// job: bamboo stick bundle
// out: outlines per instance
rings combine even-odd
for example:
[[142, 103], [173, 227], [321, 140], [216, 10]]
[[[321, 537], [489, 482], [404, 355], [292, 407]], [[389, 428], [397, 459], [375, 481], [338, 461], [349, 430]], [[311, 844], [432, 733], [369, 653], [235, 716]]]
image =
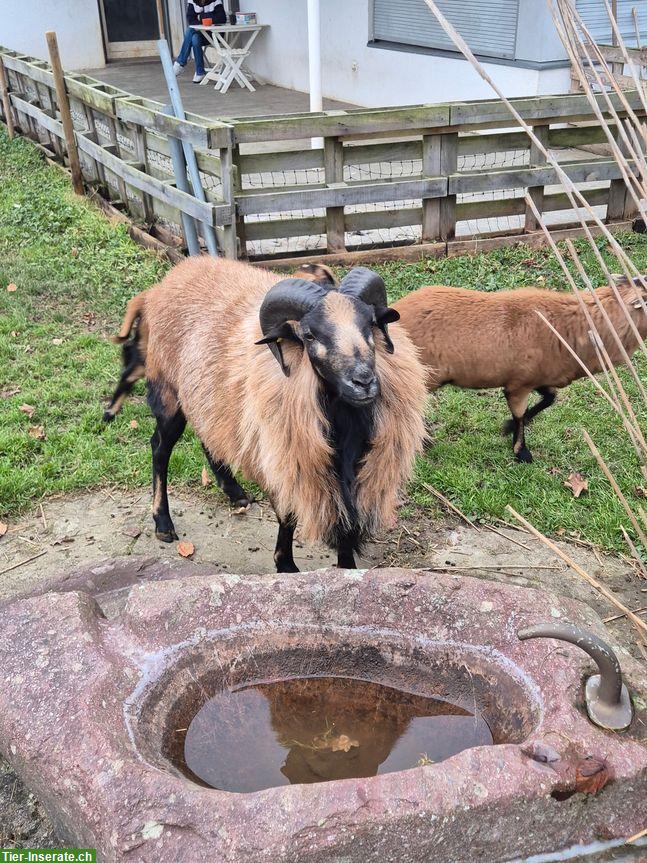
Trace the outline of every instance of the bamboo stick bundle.
[[[603, 0], [611, 24], [615, 44], [622, 53], [624, 64], [608, 64], [577, 11], [572, 0], [547, 0], [556, 26], [586, 97], [604, 133], [612, 155], [636, 211], [647, 221], [647, 133], [643, 122], [633, 109], [617, 79], [615, 70], [628, 66], [643, 108], [647, 114], [647, 91], [630, 58], [608, 1]], [[639, 461], [642, 475], [647, 477], [647, 443], [641, 423], [647, 401], [647, 391], [634, 357], [630, 357], [595, 291], [595, 286], [582, 258], [572, 242], [566, 241], [567, 256], [558, 246], [531, 196], [526, 194], [525, 202], [555, 255], [569, 286], [578, 299], [604, 378], [604, 385], [581, 359], [574, 348], [543, 314], [536, 312], [579, 365], [619, 420]], [[488, 83], [554, 170], [567, 195], [594, 256], [626, 318], [643, 358], [647, 358], [647, 347], [621, 298], [616, 281], [620, 277], [610, 271], [591, 229], [593, 224], [604, 237], [618, 264], [618, 274], [632, 281], [636, 278], [647, 289], [647, 280], [560, 165], [558, 160], [500, 90], [457, 31], [432, 0], [424, 0], [447, 34], [481, 77]], [[647, 572], [647, 516], [641, 507], [632, 508], [616, 477], [586, 429], [582, 429], [584, 440], [629, 520], [620, 529], [641, 577]], [[610, 358], [607, 345], [615, 344], [639, 394], [632, 397]], [[590, 293], [603, 325], [596, 324], [582, 296], [580, 284]], [[644, 637], [645, 623], [630, 613], [628, 617]], [[538, 534], [519, 514], [508, 508], [531, 533]], [[600, 591], [619, 607], [621, 603], [605, 588]], [[647, 314], [647, 307], [637, 287], [635, 296], [641, 300], [643, 313]], [[560, 555], [565, 555], [542, 535], [542, 540]], [[576, 566], [576, 571], [592, 583], [592, 579]]]

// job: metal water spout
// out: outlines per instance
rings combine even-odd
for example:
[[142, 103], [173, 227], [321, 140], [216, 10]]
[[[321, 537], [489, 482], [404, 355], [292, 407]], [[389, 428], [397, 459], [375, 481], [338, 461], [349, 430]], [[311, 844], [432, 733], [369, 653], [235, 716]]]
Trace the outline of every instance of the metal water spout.
[[571, 624], [545, 623], [519, 630], [517, 634], [519, 639], [524, 640], [537, 637], [558, 639], [571, 643], [581, 648], [597, 663], [600, 673], [588, 678], [585, 689], [585, 698], [588, 717], [597, 725], [603, 728], [613, 730], [624, 730], [632, 723], [633, 709], [627, 686], [623, 683], [620, 665], [616, 655], [609, 645], [597, 636]]

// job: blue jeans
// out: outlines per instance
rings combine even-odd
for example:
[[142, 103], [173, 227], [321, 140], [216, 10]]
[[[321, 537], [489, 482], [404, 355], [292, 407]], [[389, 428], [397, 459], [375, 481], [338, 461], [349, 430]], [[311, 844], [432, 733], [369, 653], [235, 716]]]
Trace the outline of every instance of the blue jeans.
[[204, 38], [201, 33], [189, 27], [186, 31], [180, 52], [177, 58], [177, 62], [183, 67], [185, 67], [192, 49], [194, 54], [196, 74], [204, 76], [205, 72], [204, 63], [203, 50], [202, 45], [206, 44]]

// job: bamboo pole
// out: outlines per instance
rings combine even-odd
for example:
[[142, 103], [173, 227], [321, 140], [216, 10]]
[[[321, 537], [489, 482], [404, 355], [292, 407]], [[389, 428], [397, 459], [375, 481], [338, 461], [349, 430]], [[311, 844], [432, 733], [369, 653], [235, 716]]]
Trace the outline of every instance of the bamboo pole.
[[582, 433], [588, 446], [595, 458], [600, 468], [606, 476], [635, 530], [644, 548], [647, 549], [647, 536], [641, 527], [637, 519], [633, 513], [617, 482], [590, 436], [586, 430], [582, 428]]
[[46, 38], [55, 86], [58, 106], [60, 112], [74, 192], [79, 195], [84, 195], [83, 180], [70, 108], [56, 35], [55, 31], [46, 31]]
[[[582, 191], [578, 189], [556, 159], [538, 138], [531, 127], [524, 119], [476, 58], [463, 38], [443, 14], [433, 0], [424, 0], [442, 27], [480, 76], [493, 90], [528, 136], [539, 152], [543, 154], [552, 166], [569, 199], [574, 210], [585, 209], [607, 240], [628, 278], [639, 275], [638, 270], [587, 201]], [[647, 348], [620, 296], [615, 284], [611, 282], [610, 286], [624, 313], [628, 323], [637, 339], [643, 353], [647, 356]], [[585, 220], [580, 217], [581, 224], [590, 246], [600, 261], [601, 256], [589, 227]], [[587, 92], [587, 96], [591, 104], [595, 103], [595, 98]], [[608, 279], [610, 276], [602, 259], [603, 270]]]
[[647, 624], [624, 605], [615, 595], [596, 579], [591, 576], [568, 555], [564, 552], [554, 543], [539, 531], [508, 504], [505, 509], [534, 536], [547, 546], [575, 572], [603, 595], [629, 619], [641, 631], [647, 632]]
[[638, 570], [643, 578], [647, 578], [647, 570], [634, 543], [628, 534], [625, 528], [621, 524], [620, 528], [626, 543], [631, 551], [632, 555], [638, 566]]
[[7, 126], [8, 135], [11, 140], [14, 136], [14, 130], [13, 113], [10, 99], [6, 74], [4, 64], [0, 55], [0, 89], [2, 100], [6, 126]]

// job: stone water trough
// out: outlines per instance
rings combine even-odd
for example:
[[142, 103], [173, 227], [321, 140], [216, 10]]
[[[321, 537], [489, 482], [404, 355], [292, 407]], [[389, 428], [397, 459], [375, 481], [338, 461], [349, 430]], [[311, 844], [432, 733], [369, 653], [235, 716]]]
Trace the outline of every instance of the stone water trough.
[[[173, 571], [159, 562], [139, 572], [132, 560], [94, 567], [59, 590], [19, 600], [4, 608], [0, 644], [0, 749], [45, 807], [71, 846], [96, 847], [101, 861], [213, 860], [222, 863], [307, 863], [499, 861], [629, 836], [643, 828], [647, 810], [646, 675], [624, 650], [618, 653], [636, 712], [631, 726], [624, 732], [604, 731], [591, 723], [584, 708], [584, 683], [596, 667], [579, 648], [549, 639], [519, 641], [517, 630], [543, 622], [572, 622], [604, 637], [604, 625], [588, 606], [543, 592], [428, 571], [327, 569], [311, 573], [239, 577], [186, 563]], [[406, 710], [380, 706], [395, 717], [389, 731], [350, 716], [362, 706], [346, 703], [337, 715], [327, 716], [312, 746], [297, 739], [299, 721], [320, 722], [329, 708], [324, 684], [305, 708], [286, 701], [286, 689], [270, 703], [271, 730], [290, 753], [278, 773], [282, 783], [245, 791], [264, 755], [263, 741], [248, 738], [246, 721], [218, 721], [202, 738], [199, 759], [187, 764], [191, 720], [227, 693], [261, 685], [254, 697], [271, 681], [339, 677], [405, 694]], [[451, 703], [455, 718], [479, 720], [492, 738], [464, 749], [456, 739], [440, 761], [413, 753], [409, 768], [384, 772], [421, 716], [436, 716], [428, 699]], [[207, 765], [215, 763], [240, 790], [209, 788]]]

